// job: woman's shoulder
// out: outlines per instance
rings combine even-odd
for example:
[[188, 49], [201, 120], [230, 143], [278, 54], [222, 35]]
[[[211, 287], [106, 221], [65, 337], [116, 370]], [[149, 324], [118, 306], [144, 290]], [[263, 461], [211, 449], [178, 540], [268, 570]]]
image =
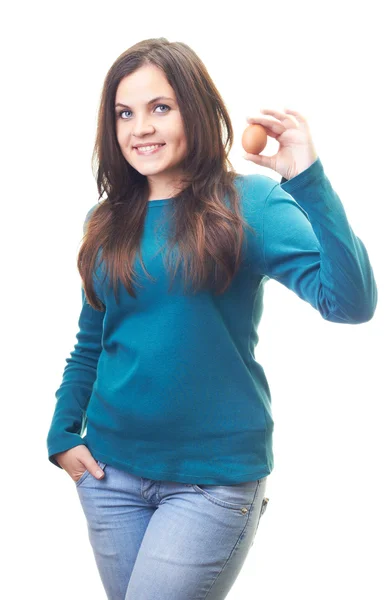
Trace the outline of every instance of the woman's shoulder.
[[240, 195], [242, 203], [250, 205], [253, 203], [258, 207], [258, 203], [264, 202], [274, 187], [280, 183], [271, 177], [258, 173], [240, 174], [238, 173], [235, 179], [235, 185]]

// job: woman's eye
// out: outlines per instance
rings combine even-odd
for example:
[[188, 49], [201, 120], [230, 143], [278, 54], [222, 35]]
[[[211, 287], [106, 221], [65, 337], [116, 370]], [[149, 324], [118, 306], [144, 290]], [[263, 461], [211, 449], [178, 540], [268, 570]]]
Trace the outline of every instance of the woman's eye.
[[[164, 107], [168, 109], [169, 111], [170, 109], [170, 107], [166, 105], [162, 104], [158, 105], [157, 104], [156, 108], [160, 107]], [[166, 112], [165, 110], [164, 112]]]
[[[129, 110], [125, 110], [117, 113], [117, 117], [120, 118], [124, 118], [124, 120], [127, 120], [127, 118], [121, 116], [125, 113], [129, 113], [133, 112]], [[166, 112], [170, 111], [170, 107], [168, 105], [160, 104], [155, 107], [156, 108], [163, 107], [169, 109], [166, 111], [162, 111], [162, 115], [163, 114]]]

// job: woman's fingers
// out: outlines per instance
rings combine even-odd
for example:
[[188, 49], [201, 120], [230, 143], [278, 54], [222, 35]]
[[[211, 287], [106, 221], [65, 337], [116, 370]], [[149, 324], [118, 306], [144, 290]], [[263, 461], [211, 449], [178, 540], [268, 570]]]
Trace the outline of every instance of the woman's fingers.
[[278, 122], [259, 115], [260, 116], [254, 117], [247, 117], [247, 122], [250, 124], [259, 124], [263, 125], [266, 129], [269, 136], [276, 138], [286, 130], [285, 126]]
[[263, 108], [259, 110], [264, 114], [272, 115], [274, 117], [280, 120], [281, 121], [288, 117], [284, 114], [286, 113], [281, 113], [280, 111], [273, 109], [269, 109]]
[[[269, 115], [277, 119], [284, 125], [284, 129], [288, 128], [283, 124], [288, 121], [294, 125], [294, 126], [298, 126], [299, 123], [305, 123], [306, 121], [302, 115], [296, 111], [286, 108], [284, 113], [278, 110], [274, 109], [263, 108], [259, 110], [265, 115]], [[275, 123], [272, 120], [271, 123]]]
[[289, 108], [284, 108], [285, 112], [290, 114], [294, 116], [299, 123], [306, 123], [306, 120], [304, 116], [300, 113], [294, 110], [288, 109]]

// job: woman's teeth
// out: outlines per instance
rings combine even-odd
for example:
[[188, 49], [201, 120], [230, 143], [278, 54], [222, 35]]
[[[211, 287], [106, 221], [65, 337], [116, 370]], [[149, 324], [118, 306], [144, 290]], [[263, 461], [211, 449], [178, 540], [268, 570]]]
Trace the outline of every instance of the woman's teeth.
[[137, 147], [138, 152], [145, 153], [152, 151], [158, 148], [163, 146], [165, 144], [160, 144], [156, 145], [140, 147]]

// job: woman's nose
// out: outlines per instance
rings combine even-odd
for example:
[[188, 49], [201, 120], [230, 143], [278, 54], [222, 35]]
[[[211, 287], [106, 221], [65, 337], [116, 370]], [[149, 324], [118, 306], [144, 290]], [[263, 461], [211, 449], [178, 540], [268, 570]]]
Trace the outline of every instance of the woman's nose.
[[143, 119], [139, 118], [134, 124], [133, 129], [133, 135], [137, 137], [145, 135], [149, 133], [153, 133], [154, 128], [153, 128], [152, 124], [147, 122], [147, 119]]

